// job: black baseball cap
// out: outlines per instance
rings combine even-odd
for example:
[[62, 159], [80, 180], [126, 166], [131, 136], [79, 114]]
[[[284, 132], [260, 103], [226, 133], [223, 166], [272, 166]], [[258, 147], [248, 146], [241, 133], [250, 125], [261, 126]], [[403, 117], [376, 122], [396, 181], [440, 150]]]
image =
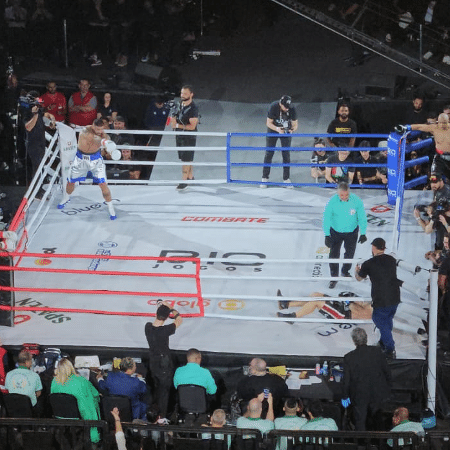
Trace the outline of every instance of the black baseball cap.
[[291, 105], [292, 101], [292, 99], [291, 97], [287, 95], [283, 95], [280, 100], [280, 104], [289, 109]]
[[371, 244], [379, 250], [385, 250], [386, 248], [386, 243], [384, 239], [380, 238], [375, 238], [372, 242]]
[[436, 173], [432, 173], [429, 180], [431, 183], [438, 182], [442, 180], [442, 176], [441, 175]]

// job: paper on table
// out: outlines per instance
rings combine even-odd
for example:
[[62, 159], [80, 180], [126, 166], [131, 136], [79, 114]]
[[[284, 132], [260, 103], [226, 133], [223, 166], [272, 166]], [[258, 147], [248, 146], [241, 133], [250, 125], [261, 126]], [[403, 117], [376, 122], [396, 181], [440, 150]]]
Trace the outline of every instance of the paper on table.
[[313, 375], [306, 379], [300, 379], [299, 376], [300, 372], [291, 372], [291, 375], [287, 378], [286, 383], [289, 389], [295, 390], [299, 390], [300, 389], [302, 385], [307, 386], [313, 384], [321, 383], [322, 382], [321, 378], [317, 377], [318, 376]]

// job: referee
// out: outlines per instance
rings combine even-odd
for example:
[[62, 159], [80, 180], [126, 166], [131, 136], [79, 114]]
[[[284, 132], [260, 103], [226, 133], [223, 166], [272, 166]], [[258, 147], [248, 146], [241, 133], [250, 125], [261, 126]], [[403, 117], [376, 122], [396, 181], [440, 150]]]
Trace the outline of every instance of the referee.
[[[352, 259], [355, 253], [357, 243], [362, 244], [367, 241], [366, 235], [367, 223], [367, 219], [362, 200], [354, 194], [350, 193], [349, 185], [342, 181], [338, 186], [336, 194], [330, 199], [325, 208], [323, 219], [323, 228], [325, 236], [325, 245], [330, 248], [329, 259], [339, 259], [342, 244], [344, 244], [345, 253], [343, 258]], [[337, 277], [339, 273], [339, 263], [330, 263], [330, 273], [332, 277]], [[346, 277], [351, 277], [349, 271], [352, 265], [351, 263], [346, 263], [342, 265], [341, 276]], [[332, 289], [336, 286], [337, 281], [331, 280], [328, 287]]]

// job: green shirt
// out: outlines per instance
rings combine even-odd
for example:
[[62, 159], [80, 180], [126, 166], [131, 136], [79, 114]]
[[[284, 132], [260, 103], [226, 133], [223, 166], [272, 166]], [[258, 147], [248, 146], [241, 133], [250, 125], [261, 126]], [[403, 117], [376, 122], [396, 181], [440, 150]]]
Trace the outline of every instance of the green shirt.
[[[391, 432], [413, 432], [420, 436], [424, 436], [425, 432], [421, 423], [409, 421], [410, 420], [405, 420], [398, 425], [392, 428]], [[388, 438], [387, 444], [393, 448], [393, 440]], [[401, 446], [405, 445], [401, 437], [398, 441], [398, 445]], [[409, 445], [408, 441], [406, 444]]]
[[205, 387], [207, 393], [211, 395], [215, 394], [217, 390], [217, 387], [213, 378], [209, 370], [201, 367], [198, 363], [188, 363], [184, 366], [180, 367], [175, 371], [174, 380], [174, 384], [175, 388], [182, 384], [192, 384]]
[[43, 389], [40, 377], [37, 373], [33, 372], [26, 367], [21, 366], [7, 373], [5, 381], [5, 388], [11, 393], [18, 393], [30, 397], [32, 405], [35, 406], [37, 402], [36, 392]]
[[[268, 419], [254, 418], [240, 417], [237, 419], [236, 426], [237, 428], [252, 429], [256, 429], [260, 431], [263, 435], [274, 429], [274, 422]], [[242, 439], [247, 439], [251, 438], [251, 435], [244, 435]]]
[[[65, 393], [70, 394], [76, 397], [79, 411], [83, 420], [100, 420], [99, 401], [99, 393], [90, 382], [81, 376], [75, 375], [71, 375], [65, 383], [61, 385], [53, 378], [51, 386], [51, 393]], [[97, 428], [91, 428], [91, 442], [99, 442], [100, 438]]]
[[[275, 429], [284, 430], [299, 430], [309, 421], [305, 418], [303, 418], [296, 416], [285, 416], [280, 418], [276, 418], [274, 422]], [[278, 450], [287, 450], [287, 437], [279, 437], [276, 448]]]
[[325, 236], [330, 236], [330, 228], [332, 228], [339, 233], [349, 233], [354, 231], [359, 226], [360, 235], [365, 235], [367, 228], [367, 219], [362, 200], [354, 194], [350, 193], [348, 201], [342, 201], [337, 193], [331, 197], [325, 208], [323, 216], [323, 228]]

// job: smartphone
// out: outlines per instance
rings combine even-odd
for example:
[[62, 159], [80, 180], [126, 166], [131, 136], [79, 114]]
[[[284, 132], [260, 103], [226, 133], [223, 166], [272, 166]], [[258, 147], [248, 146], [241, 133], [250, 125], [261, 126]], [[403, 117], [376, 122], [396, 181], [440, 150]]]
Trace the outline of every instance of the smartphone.
[[270, 391], [269, 389], [265, 389], [263, 390], [264, 394], [264, 398], [266, 398], [266, 400], [269, 396]]

